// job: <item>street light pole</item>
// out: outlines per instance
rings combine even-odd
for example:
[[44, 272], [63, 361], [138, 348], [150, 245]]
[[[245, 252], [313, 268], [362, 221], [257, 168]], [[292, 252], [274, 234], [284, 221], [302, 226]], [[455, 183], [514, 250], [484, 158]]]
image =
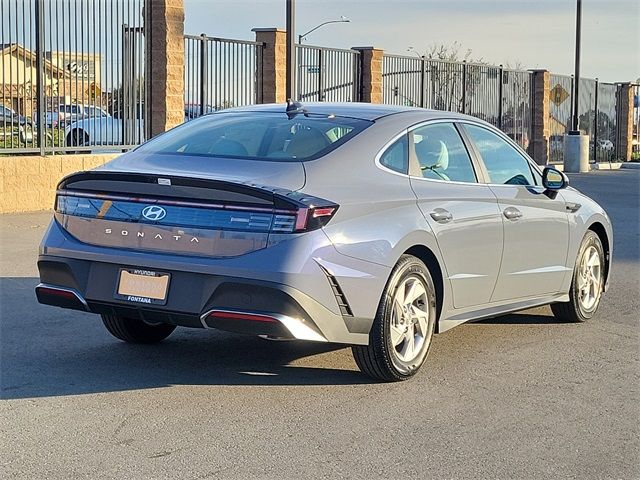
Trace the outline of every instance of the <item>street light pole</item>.
[[577, 0], [576, 23], [576, 35], [574, 73], [573, 110], [572, 121], [572, 131], [578, 131], [579, 124], [578, 113], [578, 98], [579, 94], [580, 74], [581, 41], [581, 10], [582, 0]]
[[579, 173], [589, 172], [589, 142], [590, 138], [588, 134], [582, 135], [579, 129], [578, 107], [579, 101], [580, 67], [581, 29], [581, 0], [577, 0], [576, 29], [575, 62], [575, 70], [574, 75], [572, 116], [571, 129], [564, 138], [564, 172]]
[[286, 99], [293, 99], [294, 95], [294, 90], [296, 75], [295, 37], [295, 0], [286, 0]]
[[343, 16], [338, 20], [332, 20], [321, 23], [305, 33], [298, 36], [298, 44], [302, 44], [304, 38], [311, 33], [325, 25], [335, 23], [351, 23], [349, 22], [351, 21]]

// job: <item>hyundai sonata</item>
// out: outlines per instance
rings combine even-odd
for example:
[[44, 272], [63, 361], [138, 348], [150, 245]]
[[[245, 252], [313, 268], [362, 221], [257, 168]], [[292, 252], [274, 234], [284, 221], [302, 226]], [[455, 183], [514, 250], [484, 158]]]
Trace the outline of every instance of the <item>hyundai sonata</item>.
[[232, 109], [203, 116], [167, 132], [95, 170], [69, 175], [58, 185], [54, 216], [40, 248], [38, 300], [42, 303], [100, 314], [109, 333], [129, 343], [154, 343], [165, 339], [177, 326], [218, 329], [270, 337], [350, 344], [359, 369], [378, 380], [395, 381], [412, 377], [424, 362], [434, 335], [464, 322], [551, 303], [553, 314], [566, 321], [584, 321], [594, 316], [609, 278], [612, 250], [612, 229], [606, 213], [597, 203], [569, 186], [566, 175], [548, 166], [541, 170], [516, 143], [498, 129], [476, 118], [452, 113], [404, 107], [357, 104], [287, 104]]

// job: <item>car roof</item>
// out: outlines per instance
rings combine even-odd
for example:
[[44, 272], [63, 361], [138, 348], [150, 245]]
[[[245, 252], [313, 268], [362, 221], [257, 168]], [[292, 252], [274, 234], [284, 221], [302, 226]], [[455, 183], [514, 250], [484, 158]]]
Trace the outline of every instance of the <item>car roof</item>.
[[[321, 115], [331, 115], [354, 118], [365, 120], [374, 121], [383, 117], [408, 112], [420, 112], [424, 114], [425, 119], [448, 118], [469, 118], [468, 116], [451, 112], [432, 110], [406, 106], [391, 105], [351, 102], [337, 103], [339, 102], [301, 102], [303, 107], [310, 113]], [[272, 103], [233, 108], [219, 111], [219, 113], [228, 112], [263, 112], [284, 113], [286, 109], [286, 104], [280, 103]]]

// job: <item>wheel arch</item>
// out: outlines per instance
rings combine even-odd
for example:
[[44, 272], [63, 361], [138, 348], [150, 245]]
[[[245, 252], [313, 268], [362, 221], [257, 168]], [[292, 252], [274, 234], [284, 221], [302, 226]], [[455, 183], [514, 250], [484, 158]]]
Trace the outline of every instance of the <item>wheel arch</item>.
[[71, 128], [68, 132], [65, 137], [66, 145], [69, 146], [78, 146], [71, 143], [72, 137], [73, 133], [78, 134], [82, 134], [89, 141], [90, 137], [88, 133], [84, 128], [80, 126], [76, 126], [76, 127]]
[[434, 282], [434, 286], [436, 291], [436, 310], [437, 314], [436, 325], [436, 334], [439, 330], [439, 323], [444, 301], [444, 275], [438, 259], [432, 250], [426, 246], [421, 244], [410, 246], [403, 254], [414, 256], [422, 261], [428, 268]]
[[611, 243], [606, 229], [604, 225], [600, 222], [596, 220], [588, 226], [587, 230], [593, 231], [599, 238], [602, 244], [605, 256], [605, 286], [608, 284], [610, 268], [611, 258]]

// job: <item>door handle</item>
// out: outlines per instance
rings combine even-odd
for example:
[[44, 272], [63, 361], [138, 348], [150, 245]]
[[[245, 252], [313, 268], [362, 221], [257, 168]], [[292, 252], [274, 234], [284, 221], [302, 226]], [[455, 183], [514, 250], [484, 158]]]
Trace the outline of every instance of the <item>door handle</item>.
[[510, 206], [512, 207], [507, 207], [503, 212], [503, 213], [506, 218], [510, 220], [514, 220], [514, 221], [519, 219], [523, 216], [522, 212], [515, 207]]
[[441, 208], [435, 208], [430, 214], [431, 218], [435, 221], [439, 223], [446, 223], [450, 222], [453, 218], [453, 216], [450, 212], [445, 209]]

